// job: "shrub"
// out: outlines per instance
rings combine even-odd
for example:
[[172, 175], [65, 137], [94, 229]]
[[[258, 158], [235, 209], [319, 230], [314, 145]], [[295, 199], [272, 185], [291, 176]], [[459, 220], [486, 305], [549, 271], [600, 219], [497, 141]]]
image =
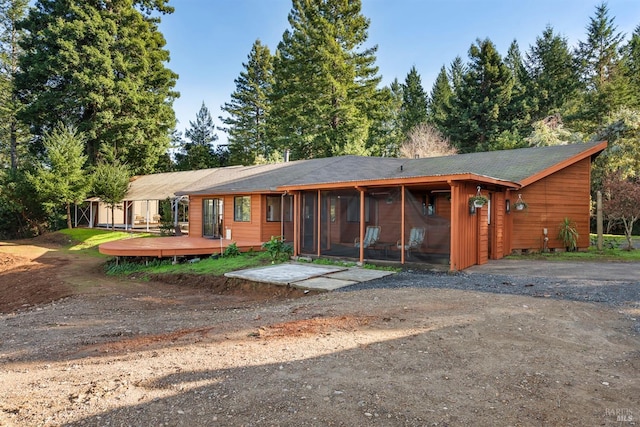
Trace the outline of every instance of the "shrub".
[[569, 218], [565, 217], [560, 226], [558, 237], [563, 243], [567, 251], [573, 251], [577, 249], [577, 243], [579, 235], [577, 231], [575, 223]]
[[225, 249], [223, 253], [223, 257], [234, 257], [240, 255], [240, 251], [235, 242], [233, 242], [226, 248]]
[[293, 253], [293, 247], [290, 245], [285, 243], [283, 238], [279, 236], [272, 236], [270, 240], [262, 244], [262, 248], [268, 252], [271, 257], [273, 263], [280, 260], [284, 258], [289, 258]]

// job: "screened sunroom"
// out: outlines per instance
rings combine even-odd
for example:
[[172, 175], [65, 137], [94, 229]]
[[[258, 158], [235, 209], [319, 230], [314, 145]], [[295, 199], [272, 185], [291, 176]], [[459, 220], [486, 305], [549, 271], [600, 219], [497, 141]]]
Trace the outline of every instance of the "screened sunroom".
[[[362, 253], [364, 259], [404, 262], [448, 263], [450, 256], [451, 226], [450, 188], [404, 187], [388, 187], [361, 189], [337, 189], [318, 191], [302, 191], [297, 193], [298, 210], [294, 213], [299, 220], [299, 231], [296, 241], [299, 254], [306, 255], [360, 259]], [[288, 233], [285, 227], [285, 239], [291, 242], [296, 239], [291, 227]]]

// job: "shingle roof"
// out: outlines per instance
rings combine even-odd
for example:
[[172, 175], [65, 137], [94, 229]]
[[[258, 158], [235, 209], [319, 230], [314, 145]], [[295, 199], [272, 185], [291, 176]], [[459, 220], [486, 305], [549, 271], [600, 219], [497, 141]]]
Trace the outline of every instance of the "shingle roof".
[[591, 150], [601, 143], [586, 143], [560, 146], [518, 149], [455, 155], [451, 156], [417, 159], [407, 159], [353, 156], [345, 156], [304, 160], [275, 164], [228, 168], [221, 168], [177, 192], [177, 194], [217, 194], [251, 192], [269, 192], [285, 187], [362, 182], [377, 180], [448, 176], [471, 174], [509, 183], [520, 184], [524, 180]]
[[129, 190], [124, 200], [130, 201], [139, 200], [161, 200], [169, 197], [173, 197], [176, 192], [181, 189], [186, 188], [204, 177], [214, 173], [219, 169], [201, 169], [203, 170], [161, 173], [133, 177], [131, 181]]
[[503, 181], [518, 183], [547, 169], [587, 151], [601, 143], [582, 143], [558, 146], [540, 147], [463, 154], [451, 156], [411, 160], [406, 164], [404, 176], [439, 176], [470, 173]]

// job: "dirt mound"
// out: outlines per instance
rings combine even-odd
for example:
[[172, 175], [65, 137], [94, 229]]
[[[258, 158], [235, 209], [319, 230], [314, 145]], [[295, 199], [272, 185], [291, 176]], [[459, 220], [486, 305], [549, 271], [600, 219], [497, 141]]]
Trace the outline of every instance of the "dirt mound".
[[29, 242], [37, 244], [41, 244], [49, 246], [55, 246], [59, 247], [71, 244], [73, 241], [70, 237], [62, 233], [58, 232], [53, 232], [49, 233], [46, 233], [29, 240]]
[[73, 291], [65, 282], [57, 277], [56, 270], [68, 264], [70, 260], [63, 258], [50, 258], [40, 261], [33, 261], [23, 257], [4, 253], [0, 253], [0, 313], [8, 313], [47, 303], [72, 295]]
[[253, 300], [262, 300], [295, 298], [318, 293], [315, 291], [304, 290], [289, 286], [275, 285], [264, 283], [259, 283], [233, 278], [227, 278], [223, 276], [188, 274], [154, 274], [146, 276], [151, 280], [167, 284], [188, 287], [195, 289], [204, 289], [220, 295], [242, 295], [248, 297]]
[[26, 258], [10, 254], [0, 253], [0, 272], [2, 272], [15, 268], [16, 266], [25, 264], [28, 260]]

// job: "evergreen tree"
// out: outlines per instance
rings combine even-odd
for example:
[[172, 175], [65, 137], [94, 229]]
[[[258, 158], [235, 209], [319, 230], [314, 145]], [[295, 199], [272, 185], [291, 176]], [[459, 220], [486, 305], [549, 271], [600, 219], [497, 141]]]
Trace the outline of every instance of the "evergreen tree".
[[185, 137], [190, 142], [183, 142], [180, 147], [180, 152], [175, 154], [176, 162], [176, 166], [178, 170], [194, 170], [210, 168], [219, 166], [219, 160], [216, 154], [216, 148], [213, 144], [218, 138], [215, 132], [215, 127], [210, 113], [204, 102], [196, 116], [196, 122], [190, 121], [190, 126], [185, 132]]
[[435, 81], [430, 95], [428, 107], [428, 121], [442, 134], [447, 134], [447, 126], [448, 116], [451, 110], [451, 106], [453, 95], [453, 91], [448, 78], [446, 69], [443, 65]]
[[427, 105], [428, 99], [421, 82], [421, 78], [414, 65], [410, 70], [406, 77], [405, 82], [402, 87], [402, 93], [403, 101], [400, 116], [401, 129], [404, 135], [408, 135], [409, 131], [418, 125], [427, 122]]
[[401, 131], [400, 119], [400, 115], [402, 104], [402, 86], [396, 78], [389, 86], [384, 88], [378, 92], [379, 100], [378, 104], [379, 108], [372, 109], [372, 124], [369, 132], [368, 155], [387, 157], [395, 157], [397, 156], [404, 137]]
[[606, 3], [602, 3], [596, 7], [595, 17], [590, 18], [590, 22], [587, 28], [587, 38], [586, 42], [580, 41], [576, 53], [581, 79], [585, 93], [581, 111], [578, 117], [578, 126], [584, 131], [591, 132], [603, 125], [607, 115], [621, 107], [628, 99], [628, 86], [620, 69], [620, 48], [624, 37], [623, 33], [618, 32], [613, 19], [609, 17], [609, 13]]
[[270, 107], [269, 97], [273, 83], [273, 58], [268, 47], [261, 44], [260, 40], [256, 40], [253, 45], [247, 63], [243, 63], [244, 70], [235, 81], [236, 88], [231, 97], [231, 101], [220, 108], [228, 114], [227, 118], [220, 117], [220, 119], [227, 127], [223, 129], [228, 135], [230, 163], [247, 165], [254, 164], [257, 156], [269, 157], [271, 153], [266, 137], [266, 130]]
[[520, 135], [529, 130], [531, 118], [531, 109], [529, 100], [527, 96], [527, 88], [529, 81], [528, 76], [520, 50], [517, 41], [514, 39], [509, 48], [504, 63], [511, 73], [513, 84], [510, 101], [505, 111], [505, 121], [500, 139], [489, 143], [490, 150], [509, 149], [526, 146], [526, 143]]
[[18, 58], [22, 52], [19, 43], [24, 34], [18, 27], [18, 22], [24, 18], [28, 4], [28, 0], [0, 0], [0, 157], [0, 164], [8, 164], [13, 171], [17, 170], [20, 153], [28, 136], [28, 132], [18, 121], [17, 116], [19, 108], [14, 89], [14, 76], [18, 69]]
[[505, 64], [493, 44], [489, 39], [477, 41], [469, 50], [470, 63], [468, 69], [463, 78], [460, 89], [456, 91], [449, 126], [451, 143], [462, 153], [487, 150], [490, 146], [491, 141], [497, 138], [503, 131], [511, 129], [512, 121], [508, 115], [513, 85], [513, 77], [511, 72]]
[[130, 185], [130, 172], [127, 166], [111, 156], [108, 158], [101, 158], [95, 167], [93, 174], [93, 195], [97, 197], [111, 209], [112, 229], [115, 229], [114, 218], [114, 213], [116, 206], [124, 200]]
[[31, 182], [44, 201], [44, 205], [54, 211], [59, 205], [64, 205], [66, 212], [67, 228], [72, 228], [71, 215], [71, 204], [79, 203], [85, 199], [89, 189], [89, 180], [83, 169], [87, 160], [87, 156], [83, 154], [84, 148], [84, 136], [72, 128], [68, 128], [59, 123], [51, 132], [46, 134], [43, 140], [45, 151], [45, 164], [38, 167], [30, 177]]
[[452, 62], [450, 66], [449, 73], [449, 80], [451, 84], [453, 92], [460, 90], [463, 84], [464, 76], [467, 72], [467, 68], [464, 62], [460, 56], [456, 56]]
[[366, 151], [373, 113], [384, 100], [377, 88], [380, 78], [376, 76], [378, 69], [374, 65], [376, 47], [364, 48], [370, 21], [361, 14], [361, 1], [327, 0], [323, 1], [293, 0], [293, 6], [289, 16], [290, 29], [285, 32], [278, 48], [274, 65], [274, 80], [270, 126], [272, 149], [282, 151], [289, 147], [295, 159], [332, 156]]
[[640, 24], [635, 29], [629, 41], [623, 50], [623, 55], [624, 73], [628, 80], [630, 92], [631, 96], [628, 103], [629, 106], [638, 109], [640, 106]]
[[24, 107], [21, 118], [30, 125], [36, 136], [33, 152], [42, 152], [41, 137], [59, 121], [75, 126], [87, 136], [86, 151], [91, 162], [95, 162], [102, 144], [114, 149], [118, 158], [126, 159], [136, 174], [151, 172], [159, 157], [166, 151], [169, 141], [169, 131], [176, 125], [172, 103], [177, 94], [173, 89], [178, 76], [165, 67], [170, 55], [164, 48], [165, 41], [157, 26], [159, 19], [150, 15], [153, 11], [172, 12], [164, 0], [65, 1], [53, 0], [37, 0], [22, 25], [28, 32], [22, 43], [25, 54], [21, 58], [15, 85]]
[[528, 97], [533, 108], [532, 119], [536, 121], [557, 113], [563, 114], [570, 103], [576, 99], [578, 86], [578, 75], [574, 63], [573, 57], [569, 49], [567, 39], [555, 34], [552, 26], [547, 26], [543, 32], [541, 37], [537, 37], [535, 44], [531, 46], [526, 58], [527, 71], [530, 78], [528, 85]]

